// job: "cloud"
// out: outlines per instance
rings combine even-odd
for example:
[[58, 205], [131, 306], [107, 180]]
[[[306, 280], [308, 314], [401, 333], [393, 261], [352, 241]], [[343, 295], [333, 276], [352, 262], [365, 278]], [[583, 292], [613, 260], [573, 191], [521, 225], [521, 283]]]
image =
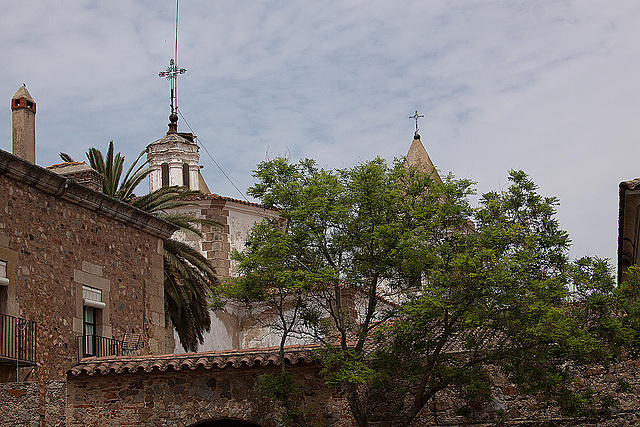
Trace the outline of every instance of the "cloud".
[[[267, 156], [315, 157], [323, 167], [346, 167], [379, 155], [388, 159], [407, 153], [415, 123], [407, 118], [417, 109], [426, 116], [420, 123], [422, 138], [434, 162], [444, 171], [477, 180], [480, 192], [504, 186], [508, 168], [523, 168], [534, 176], [544, 194], [557, 194], [562, 200], [559, 216], [575, 241], [574, 256], [587, 252], [615, 257], [617, 182], [640, 175], [636, 166], [640, 57], [636, 47], [640, 10], [635, 1], [578, 2], [407, 1], [400, 4], [381, 0], [328, 2], [242, 2], [200, 0], [180, 3], [179, 65], [189, 70], [179, 81], [179, 106], [187, 122], [240, 189], [252, 184], [250, 171]], [[41, 0], [3, 4], [0, 41], [5, 53], [4, 77], [0, 84], [7, 101], [24, 80], [38, 104], [37, 126], [38, 162], [45, 165], [57, 162], [57, 152], [66, 151], [78, 158], [90, 146], [105, 147], [111, 138], [130, 160], [167, 130], [168, 82], [157, 77], [173, 54], [175, 4], [146, 1], [76, 2], [48, 2]], [[212, 191], [238, 198], [238, 194], [203, 151], [204, 174]], [[10, 150], [10, 108], [0, 122], [0, 134], [7, 135], [0, 148]]]

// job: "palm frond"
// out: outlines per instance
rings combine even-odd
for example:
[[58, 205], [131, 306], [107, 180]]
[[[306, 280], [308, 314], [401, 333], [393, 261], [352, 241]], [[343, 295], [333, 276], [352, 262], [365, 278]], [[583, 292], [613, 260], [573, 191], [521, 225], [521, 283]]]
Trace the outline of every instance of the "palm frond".
[[63, 152], [60, 152], [59, 155], [63, 162], [75, 162], [73, 158], [68, 154]]

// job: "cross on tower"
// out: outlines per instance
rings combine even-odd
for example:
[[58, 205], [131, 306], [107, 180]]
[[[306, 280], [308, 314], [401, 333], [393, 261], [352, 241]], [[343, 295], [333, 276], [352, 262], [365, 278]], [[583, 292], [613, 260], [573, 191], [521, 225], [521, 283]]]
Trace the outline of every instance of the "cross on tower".
[[165, 78], [170, 81], [171, 87], [170, 106], [171, 104], [171, 113], [174, 114], [177, 107], [177, 78], [180, 74], [184, 74], [187, 70], [183, 68], [178, 68], [173, 58], [172, 58], [166, 70], [158, 73], [158, 77]]
[[415, 133], [417, 136], [419, 128], [418, 125], [418, 119], [424, 117], [424, 115], [419, 115], [417, 110], [416, 110], [414, 115], [413, 116], [409, 116], [410, 119], [415, 119], [416, 124], [415, 125]]

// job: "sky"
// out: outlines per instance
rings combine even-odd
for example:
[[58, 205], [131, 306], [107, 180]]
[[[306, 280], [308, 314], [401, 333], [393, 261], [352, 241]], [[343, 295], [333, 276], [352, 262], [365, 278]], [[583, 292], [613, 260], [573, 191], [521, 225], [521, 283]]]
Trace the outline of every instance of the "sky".
[[[242, 200], [235, 186], [244, 192], [254, 181], [251, 174], [259, 162], [278, 156], [316, 159], [323, 168], [344, 168], [380, 156], [390, 161], [407, 153], [416, 123], [408, 117], [419, 111], [421, 140], [441, 173], [476, 180], [478, 194], [506, 188], [508, 169], [522, 169], [534, 179], [543, 195], [559, 197], [558, 218], [573, 240], [571, 256], [595, 255], [616, 260], [619, 182], [640, 176], [640, 49], [640, 4], [637, 0], [591, 1], [372, 0], [300, 1], [180, 0], [178, 65], [189, 70], [178, 79], [179, 131], [192, 131], [200, 138], [202, 172], [212, 192]], [[58, 163], [60, 150], [80, 161], [90, 146], [105, 150], [110, 139], [129, 161], [166, 132], [169, 112], [169, 83], [158, 76], [174, 54], [176, 1], [170, 0], [114, 0], [18, 1], [0, 0], [0, 44], [2, 48], [0, 93], [7, 105], [0, 117], [0, 149], [11, 151], [11, 98], [23, 81], [36, 102], [36, 162], [42, 166]]]

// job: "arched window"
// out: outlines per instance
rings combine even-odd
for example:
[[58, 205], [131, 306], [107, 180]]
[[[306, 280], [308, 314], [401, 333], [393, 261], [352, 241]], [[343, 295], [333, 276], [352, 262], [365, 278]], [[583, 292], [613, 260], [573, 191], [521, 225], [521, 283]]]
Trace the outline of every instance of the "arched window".
[[183, 171], [183, 185], [188, 188], [190, 188], [189, 173], [189, 165], [186, 163], [184, 163], [182, 173]]
[[169, 167], [167, 163], [163, 163], [161, 166], [161, 175], [162, 187], [166, 187], [169, 186]]

